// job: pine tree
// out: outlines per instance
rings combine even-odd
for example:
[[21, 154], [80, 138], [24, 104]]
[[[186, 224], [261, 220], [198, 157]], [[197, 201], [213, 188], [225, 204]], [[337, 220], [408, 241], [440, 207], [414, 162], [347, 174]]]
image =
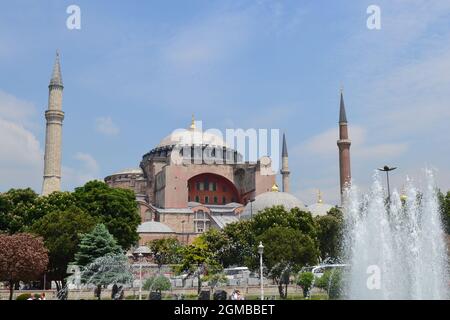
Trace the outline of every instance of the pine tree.
[[91, 263], [96, 259], [111, 254], [117, 254], [121, 253], [122, 249], [117, 243], [116, 239], [111, 235], [104, 224], [98, 224], [91, 232], [86, 234], [82, 235], [79, 247], [79, 251], [75, 256], [75, 263], [80, 266], [85, 266]]

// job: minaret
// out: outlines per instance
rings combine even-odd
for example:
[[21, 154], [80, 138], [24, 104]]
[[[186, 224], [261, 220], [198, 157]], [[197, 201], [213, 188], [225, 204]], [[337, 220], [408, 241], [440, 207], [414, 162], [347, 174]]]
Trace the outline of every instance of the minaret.
[[48, 109], [45, 113], [45, 117], [47, 122], [46, 127], [45, 153], [44, 160], [44, 177], [43, 182], [42, 195], [47, 195], [55, 191], [60, 191], [61, 169], [61, 152], [62, 130], [62, 125], [64, 117], [64, 113], [62, 109], [63, 83], [62, 80], [59, 54], [57, 51], [52, 76], [49, 86]]
[[343, 91], [341, 88], [340, 103], [339, 131], [339, 139], [337, 143], [339, 150], [340, 179], [341, 203], [344, 189], [349, 184], [351, 180], [350, 159], [350, 149], [351, 141], [349, 140], [347, 119], [346, 114], [344, 100], [343, 95]]
[[282, 177], [282, 191], [285, 192], [289, 193], [290, 190], [289, 185], [289, 175], [290, 173], [288, 165], [288, 154], [286, 140], [285, 135], [283, 132], [283, 136], [282, 157], [282, 167], [280, 173], [281, 171]]

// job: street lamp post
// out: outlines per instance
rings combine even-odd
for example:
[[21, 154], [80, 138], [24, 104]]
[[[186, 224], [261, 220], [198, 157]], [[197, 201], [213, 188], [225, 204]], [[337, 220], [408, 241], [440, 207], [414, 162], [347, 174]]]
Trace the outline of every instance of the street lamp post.
[[261, 241], [258, 247], [258, 252], [260, 256], [260, 278], [261, 296], [261, 300], [264, 300], [264, 291], [263, 274], [263, 255], [264, 247], [262, 243]]
[[396, 167], [390, 167], [386, 165], [382, 168], [377, 169], [382, 172], [386, 172], [387, 182], [387, 186], [388, 196], [387, 198], [389, 204], [390, 202], [390, 187], [389, 176], [389, 172], [394, 170], [398, 168]]
[[139, 266], [139, 300], [142, 300], [142, 260], [143, 254], [140, 252], [138, 255], [140, 263]]

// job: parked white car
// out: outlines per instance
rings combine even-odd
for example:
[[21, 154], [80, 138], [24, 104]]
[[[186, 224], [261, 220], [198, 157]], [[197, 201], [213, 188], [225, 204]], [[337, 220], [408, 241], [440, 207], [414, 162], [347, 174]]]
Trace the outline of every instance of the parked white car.
[[312, 267], [311, 273], [312, 272], [316, 278], [321, 278], [325, 271], [335, 269], [345, 269], [350, 267], [350, 265], [346, 264], [329, 264], [325, 265], [321, 265]]

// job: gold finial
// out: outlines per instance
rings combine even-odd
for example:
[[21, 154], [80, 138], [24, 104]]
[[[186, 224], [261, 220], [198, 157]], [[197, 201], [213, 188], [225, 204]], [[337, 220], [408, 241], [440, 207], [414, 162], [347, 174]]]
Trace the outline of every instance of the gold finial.
[[195, 122], [194, 114], [192, 114], [192, 118], [190, 128], [191, 130], [195, 130], [196, 129]]
[[403, 185], [402, 191], [400, 196], [400, 200], [403, 202], [404, 202], [408, 199], [408, 195], [407, 197], [405, 190], [405, 187]]
[[277, 184], [276, 183], [272, 186], [271, 191], [274, 192], [279, 192], [279, 188]]
[[323, 203], [322, 196], [322, 194], [319, 188], [318, 193], [318, 203], [321, 203], [319, 204]]

